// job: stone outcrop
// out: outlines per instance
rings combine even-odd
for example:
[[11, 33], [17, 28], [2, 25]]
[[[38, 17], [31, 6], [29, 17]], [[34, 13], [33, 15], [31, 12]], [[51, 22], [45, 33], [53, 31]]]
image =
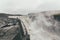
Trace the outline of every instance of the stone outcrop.
[[[30, 13], [27, 15], [18, 15], [20, 16], [16, 15], [8, 15], [7, 17], [7, 15], [3, 17], [4, 16], [0, 16], [0, 40], [60, 40], [60, 11], [58, 10], [56, 11], [46, 11], [35, 13]], [[5, 15], [5, 14], [4, 13], [4, 15]]]
[[[24, 23], [28, 23], [23, 21], [25, 20], [22, 20], [20, 16], [16, 15], [12, 15], [2, 14], [2, 16], [0, 18], [0, 40], [30, 40], [30, 37], [28, 33], [28, 29], [27, 31], [28, 28], [25, 28], [28, 26], [25, 26], [29, 24], [24, 25], [26, 24]], [[3, 15], [7, 15], [5, 16], [3, 18]], [[23, 15], [22, 17], [24, 18]], [[1, 15], [1, 14], [0, 13], [0, 15]], [[13, 17], [12, 18], [12, 16], [13, 16]]]

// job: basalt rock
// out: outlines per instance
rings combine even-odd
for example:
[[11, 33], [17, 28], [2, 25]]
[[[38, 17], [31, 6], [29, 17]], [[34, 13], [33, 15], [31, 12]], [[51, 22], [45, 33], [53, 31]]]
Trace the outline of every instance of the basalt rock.
[[15, 16], [13, 17], [17, 16], [18, 17], [22, 15], [12, 15], [8, 14], [10, 15], [6, 14], [0, 14], [1, 15], [3, 16], [0, 16], [0, 40], [30, 40], [30, 37], [26, 29], [26, 27], [23, 21], [21, 20], [19, 19], [21, 18], [10, 18], [7, 16]]

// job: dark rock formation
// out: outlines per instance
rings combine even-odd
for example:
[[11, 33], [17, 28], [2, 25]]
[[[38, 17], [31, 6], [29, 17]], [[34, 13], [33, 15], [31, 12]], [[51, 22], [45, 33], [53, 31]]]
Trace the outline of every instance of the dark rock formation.
[[[19, 18], [8, 18], [8, 16], [11, 16], [10, 14], [0, 14], [0, 40], [30, 40], [30, 38], [28, 33], [27, 30], [23, 30], [26, 29], [25, 26], [21, 24], [25, 24], [21, 22], [21, 20]], [[12, 16], [18, 16], [18, 15], [12, 15]], [[20, 16], [21, 16], [21, 15]], [[23, 27], [24, 27], [24, 28]], [[24, 32], [25, 31], [25, 32]], [[24, 34], [25, 33], [25, 34]]]

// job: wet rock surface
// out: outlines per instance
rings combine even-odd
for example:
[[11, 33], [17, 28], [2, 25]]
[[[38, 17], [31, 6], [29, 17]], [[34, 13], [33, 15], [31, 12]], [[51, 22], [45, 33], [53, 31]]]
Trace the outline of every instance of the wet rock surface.
[[60, 40], [60, 11], [43, 11], [45, 12], [31, 13], [27, 15], [22, 15], [18, 16], [14, 15], [9, 15], [9, 18], [8, 16], [0, 17], [0, 40]]
[[[28, 33], [24, 25], [24, 23], [19, 18], [8, 18], [8, 16], [11, 16], [11, 15], [8, 15], [6, 14], [7, 16], [3, 17], [3, 15], [0, 17], [0, 40], [30, 40], [30, 38]], [[17, 15], [14, 15], [14, 17]], [[13, 16], [13, 15], [12, 15]], [[25, 33], [25, 34], [24, 34]]]

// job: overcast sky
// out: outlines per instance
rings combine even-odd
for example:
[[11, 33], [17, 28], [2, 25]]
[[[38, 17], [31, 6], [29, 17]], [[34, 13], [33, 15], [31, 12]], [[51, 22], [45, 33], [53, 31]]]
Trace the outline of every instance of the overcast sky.
[[1, 12], [9, 10], [13, 10], [24, 9], [39, 10], [55, 10], [60, 9], [60, 0], [0, 0], [0, 12]]

